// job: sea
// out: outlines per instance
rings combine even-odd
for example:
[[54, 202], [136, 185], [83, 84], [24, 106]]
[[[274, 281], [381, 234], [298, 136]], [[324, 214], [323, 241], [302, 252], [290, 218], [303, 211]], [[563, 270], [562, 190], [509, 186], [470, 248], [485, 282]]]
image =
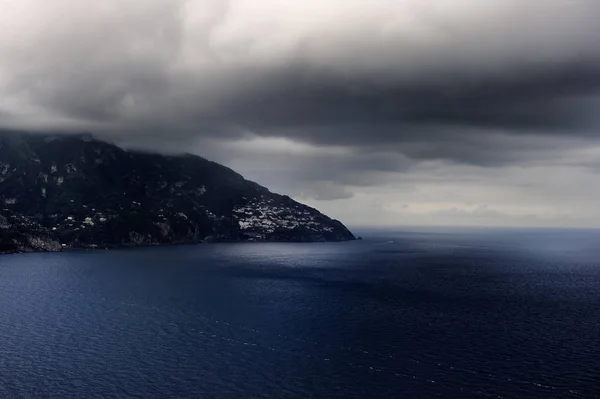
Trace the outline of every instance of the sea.
[[360, 230], [363, 240], [339, 243], [236, 243], [71, 252], [0, 255], [0, 398], [541, 398], [600, 398], [600, 231], [588, 230], [432, 229]]

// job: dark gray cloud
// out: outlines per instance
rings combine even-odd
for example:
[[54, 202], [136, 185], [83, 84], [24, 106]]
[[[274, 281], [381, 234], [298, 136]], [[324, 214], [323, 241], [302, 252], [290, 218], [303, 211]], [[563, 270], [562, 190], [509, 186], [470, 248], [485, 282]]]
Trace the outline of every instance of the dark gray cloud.
[[[47, 5], [35, 0], [9, 0], [0, 19], [0, 127], [63, 130], [87, 130], [120, 141], [176, 151], [199, 139], [225, 143], [249, 137], [283, 138], [312, 145], [349, 148], [346, 155], [301, 157], [306, 181], [336, 180], [341, 184], [368, 184], [378, 172], [409, 170], [407, 163], [437, 160], [485, 166], [509, 165], [541, 161], [597, 140], [597, 112], [600, 95], [600, 8], [595, 0], [436, 0], [344, 0], [291, 2], [270, 0], [108, 1], [84, 5], [73, 0], [59, 0]], [[329, 176], [317, 176], [317, 168], [336, 160], [337, 166], [325, 168]], [[208, 157], [219, 145], [199, 150]]]
[[393, 181], [396, 175], [408, 172], [415, 166], [415, 162], [394, 151], [367, 151], [361, 149], [338, 147], [317, 147], [295, 143], [285, 139], [255, 138], [225, 142], [219, 140], [202, 141], [188, 147], [188, 151], [210, 154], [210, 157], [237, 170], [244, 171], [244, 175], [276, 190], [294, 196], [315, 198], [321, 200], [331, 200], [353, 198], [351, 187], [373, 187]]
[[[582, 65], [577, 62], [559, 67], [555, 65], [539, 65], [535, 71], [524, 71], [517, 67], [502, 72], [500, 76], [486, 76], [485, 71], [474, 71], [468, 76], [454, 76], [447, 72], [443, 80], [430, 82], [426, 79], [441, 77], [415, 74], [414, 81], [395, 81], [392, 76], [386, 84], [370, 82], [368, 78], [354, 82], [316, 73], [311, 78], [303, 76], [304, 71], [285, 71], [281, 77], [270, 78], [268, 82], [236, 97], [214, 112], [216, 117], [238, 123], [258, 131], [291, 128], [287, 132], [310, 132], [313, 127], [350, 126], [363, 125], [372, 126], [374, 132], [382, 130], [386, 139], [387, 126], [404, 126], [504, 128], [514, 130], [561, 130], [566, 128], [585, 129], [587, 122], [580, 114], [576, 97], [597, 93], [600, 86], [600, 61], [595, 61]], [[335, 137], [328, 136], [322, 141], [335, 140]]]

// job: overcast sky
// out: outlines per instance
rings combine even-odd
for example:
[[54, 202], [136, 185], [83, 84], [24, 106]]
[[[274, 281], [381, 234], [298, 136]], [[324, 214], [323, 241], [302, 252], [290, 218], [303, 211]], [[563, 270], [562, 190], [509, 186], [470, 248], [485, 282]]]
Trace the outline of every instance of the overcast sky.
[[600, 5], [597, 0], [107, 0], [93, 2], [77, 0], [0, 0], [0, 128], [34, 131], [90, 132], [125, 145], [177, 152], [185, 150], [228, 165], [250, 179], [316, 207], [351, 226], [432, 225], [569, 226], [600, 227]]

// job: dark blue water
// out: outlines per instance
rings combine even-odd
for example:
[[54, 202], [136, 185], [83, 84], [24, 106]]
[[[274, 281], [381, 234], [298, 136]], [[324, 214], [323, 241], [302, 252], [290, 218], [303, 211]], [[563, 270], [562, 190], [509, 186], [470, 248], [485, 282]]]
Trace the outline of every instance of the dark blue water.
[[600, 233], [588, 231], [502, 231], [467, 230], [455, 232], [369, 233], [365, 241], [334, 244], [223, 244], [72, 253], [0, 256], [0, 397], [71, 397], [368, 398], [587, 398], [600, 397]]

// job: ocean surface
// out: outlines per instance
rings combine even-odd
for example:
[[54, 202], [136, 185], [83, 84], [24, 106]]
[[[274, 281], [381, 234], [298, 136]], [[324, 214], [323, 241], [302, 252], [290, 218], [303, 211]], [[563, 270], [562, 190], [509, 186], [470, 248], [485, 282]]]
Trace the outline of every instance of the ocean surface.
[[600, 398], [600, 231], [507, 230], [466, 230], [363, 231], [364, 241], [341, 243], [295, 244], [219, 244], [106, 251], [0, 256], [0, 398], [38, 397], [73, 398], [94, 397], [159, 398]]

